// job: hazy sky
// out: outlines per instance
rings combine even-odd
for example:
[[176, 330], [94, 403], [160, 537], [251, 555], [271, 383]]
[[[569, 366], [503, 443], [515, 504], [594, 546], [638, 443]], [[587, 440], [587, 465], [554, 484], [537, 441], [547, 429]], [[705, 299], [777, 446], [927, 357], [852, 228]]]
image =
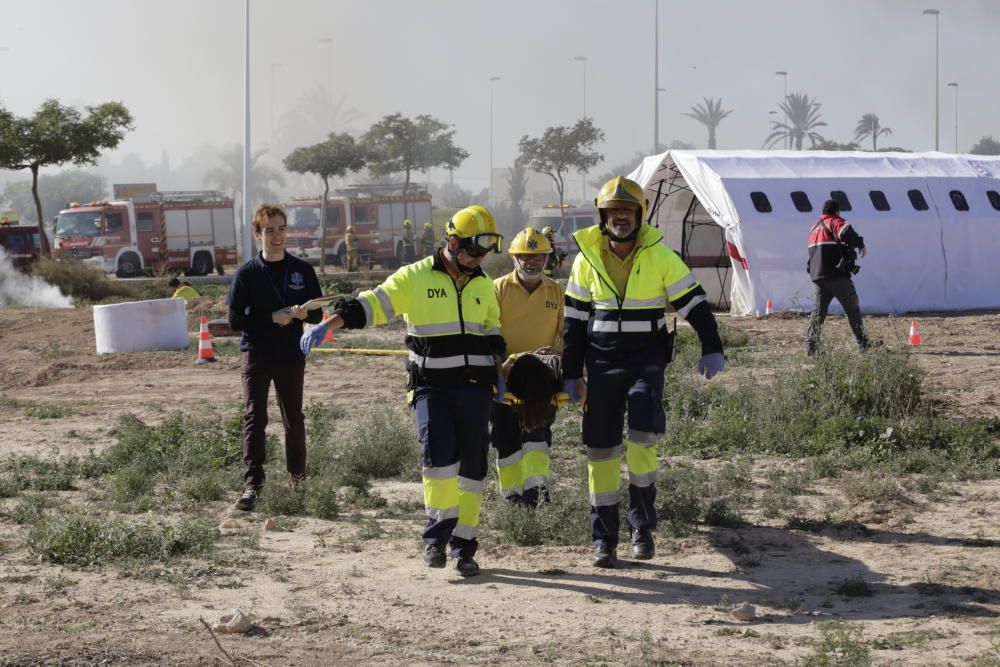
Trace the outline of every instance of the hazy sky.
[[[347, 129], [362, 131], [386, 113], [431, 114], [457, 126], [456, 141], [472, 154], [455, 174], [457, 183], [474, 191], [486, 186], [489, 160], [490, 77], [494, 75], [494, 166], [510, 165], [522, 134], [539, 135], [547, 126], [572, 124], [583, 112], [584, 67], [574, 56], [586, 56], [586, 111], [605, 132], [605, 168], [630, 159], [637, 151], [650, 152], [653, 141], [654, 0], [367, 0], [251, 0], [253, 144], [260, 147], [270, 142], [272, 105], [277, 117], [300, 101], [306, 90], [331, 79], [334, 90], [365, 116]], [[825, 137], [847, 143], [861, 114], [873, 112], [894, 132], [881, 143], [919, 150], [933, 149], [934, 17], [921, 14], [928, 6], [940, 9], [941, 149], [954, 149], [954, 81], [959, 82], [960, 150], [967, 151], [982, 135], [1000, 136], [998, 69], [1000, 58], [1000, 0], [690, 0], [659, 0], [660, 140], [707, 145], [705, 128], [680, 114], [705, 97], [721, 97], [733, 114], [718, 127], [719, 148], [759, 148], [768, 131], [768, 114], [782, 98], [782, 80], [774, 71], [788, 70], [788, 92], [805, 92], [821, 101]], [[243, 0], [0, 0], [0, 99], [10, 110], [27, 115], [49, 96], [79, 106], [120, 99], [135, 114], [136, 126], [113, 157], [135, 152], [154, 162], [165, 149], [176, 165], [202, 144], [225, 145], [242, 141]], [[321, 38], [333, 38], [331, 69], [330, 48]]]

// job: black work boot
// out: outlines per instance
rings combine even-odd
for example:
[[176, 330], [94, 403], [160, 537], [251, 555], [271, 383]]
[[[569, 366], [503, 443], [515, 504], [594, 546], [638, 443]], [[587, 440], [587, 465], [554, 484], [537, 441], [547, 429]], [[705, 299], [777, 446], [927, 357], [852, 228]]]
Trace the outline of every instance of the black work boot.
[[655, 553], [655, 546], [651, 530], [636, 530], [634, 529], [631, 534], [630, 554], [633, 559], [638, 560], [647, 560], [652, 559]]
[[242, 511], [250, 511], [254, 510], [260, 495], [261, 490], [260, 487], [252, 486], [247, 486], [242, 494], [235, 504], [235, 508]]
[[456, 559], [455, 566], [455, 570], [463, 577], [469, 577], [478, 575], [480, 571], [480, 568], [476, 561], [470, 556], [460, 556]]
[[593, 567], [612, 569], [616, 567], [618, 562], [616, 554], [616, 547], [607, 545], [596, 545], [592, 555], [592, 563]]
[[427, 566], [433, 568], [443, 568], [446, 566], [447, 556], [445, 545], [427, 544], [424, 550], [423, 559]]

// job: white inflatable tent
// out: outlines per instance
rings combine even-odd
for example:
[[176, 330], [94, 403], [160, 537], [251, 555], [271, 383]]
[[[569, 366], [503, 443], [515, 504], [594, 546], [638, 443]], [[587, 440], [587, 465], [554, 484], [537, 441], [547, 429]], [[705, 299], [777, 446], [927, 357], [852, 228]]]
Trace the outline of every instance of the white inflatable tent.
[[671, 151], [646, 158], [629, 177], [644, 186], [650, 203], [649, 221], [665, 232], [665, 243], [682, 254], [715, 302], [738, 315], [763, 313], [769, 299], [777, 310], [809, 310], [813, 286], [806, 271], [807, 237], [826, 199], [841, 201], [842, 215], [864, 238], [869, 251], [855, 280], [864, 312], [891, 313], [1000, 308], [1000, 157], [927, 153], [888, 153], [805, 151]]

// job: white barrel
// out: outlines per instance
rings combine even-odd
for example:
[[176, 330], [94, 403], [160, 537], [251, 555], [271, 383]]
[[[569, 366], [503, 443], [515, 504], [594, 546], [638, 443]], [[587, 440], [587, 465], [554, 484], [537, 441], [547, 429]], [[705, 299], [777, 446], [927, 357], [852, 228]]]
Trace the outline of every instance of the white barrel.
[[97, 354], [165, 350], [179, 350], [189, 347], [184, 299], [172, 298], [93, 306]]

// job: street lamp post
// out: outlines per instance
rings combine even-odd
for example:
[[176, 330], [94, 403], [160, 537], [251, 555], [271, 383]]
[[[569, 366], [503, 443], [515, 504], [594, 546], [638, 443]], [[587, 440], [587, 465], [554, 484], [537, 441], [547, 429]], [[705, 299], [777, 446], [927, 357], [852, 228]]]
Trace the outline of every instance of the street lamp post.
[[[583, 67], [583, 103], [582, 107], [583, 113], [582, 118], [586, 119], [587, 115], [586, 108], [586, 89], [587, 79], [586, 75], [587, 69], [587, 58], [584, 56], [575, 56], [574, 60], [582, 63]], [[581, 202], [584, 202], [586, 198], [586, 180], [587, 174], [586, 170], [582, 172], [581, 189]]]
[[332, 84], [333, 60], [333, 46], [334, 42], [332, 38], [324, 37], [318, 41], [327, 46], [328, 54], [328, 65], [327, 88], [328, 95], [327, 124], [326, 132], [332, 132], [333, 96]]
[[776, 71], [775, 74], [783, 78], [783, 94], [784, 126], [784, 137], [783, 146], [786, 150], [789, 149], [789, 139], [787, 111], [788, 98], [787, 89], [787, 71]]
[[959, 140], [958, 121], [959, 117], [958, 104], [958, 88], [959, 84], [956, 82], [950, 82], [946, 85], [954, 88], [955, 94], [954, 98], [955, 102], [954, 104], [955, 110], [954, 132], [955, 150], [956, 155], [959, 151]]
[[[665, 88], [660, 87], [659, 89], [658, 87], [656, 93], [657, 103], [659, 98], [660, 93], [666, 92]], [[656, 128], [657, 142], [658, 140], [658, 134], [659, 114], [657, 114], [657, 118], [655, 119], [656, 123]], [[659, 153], [659, 146], [656, 146], [656, 152]], [[657, 107], [658, 109], [658, 104]]]
[[270, 65], [270, 136], [272, 148], [273, 149], [275, 142], [275, 96], [275, 78], [276, 70], [282, 67], [282, 63], [272, 62]]
[[490, 206], [493, 207], [494, 203], [493, 194], [492, 171], [493, 167], [493, 111], [494, 89], [494, 82], [501, 80], [497, 75], [489, 78], [490, 86], [490, 109], [489, 118], [490, 122], [489, 133], [489, 177], [488, 181], [489, 191], [488, 189]]
[[[0, 47], [0, 54], [3, 54], [9, 52], [9, 47], [1, 46]], [[2, 97], [0, 97], [0, 100], [2, 100]]]
[[251, 200], [250, 195], [252, 174], [251, 167], [251, 119], [250, 106], [251, 88], [250, 67], [251, 63], [250, 58], [251, 51], [250, 46], [250, 0], [244, 0], [244, 52], [243, 56], [244, 66], [244, 140], [243, 149], [241, 231], [243, 262], [247, 261], [254, 256], [251, 226]]
[[939, 150], [939, 18], [939, 10], [935, 9], [927, 9], [922, 11], [924, 15], [930, 15], [934, 17], [935, 25], [935, 69], [934, 92], [935, 140], [935, 151]]
[[654, 100], [654, 139], [653, 154], [659, 153], [659, 135], [658, 131], [659, 111], [659, 90], [660, 92], [658, 73], [658, 6], [659, 0], [654, 0]]

